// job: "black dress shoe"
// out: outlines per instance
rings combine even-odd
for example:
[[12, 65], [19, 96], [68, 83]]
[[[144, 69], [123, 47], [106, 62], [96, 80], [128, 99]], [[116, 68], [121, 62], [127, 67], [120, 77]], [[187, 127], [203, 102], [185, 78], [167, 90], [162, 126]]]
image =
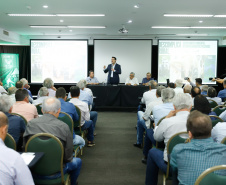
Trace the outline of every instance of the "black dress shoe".
[[135, 147], [142, 148], [142, 145], [140, 144], [135, 143], [133, 144]]
[[142, 158], [142, 163], [147, 164], [147, 160], [144, 156], [144, 158]]

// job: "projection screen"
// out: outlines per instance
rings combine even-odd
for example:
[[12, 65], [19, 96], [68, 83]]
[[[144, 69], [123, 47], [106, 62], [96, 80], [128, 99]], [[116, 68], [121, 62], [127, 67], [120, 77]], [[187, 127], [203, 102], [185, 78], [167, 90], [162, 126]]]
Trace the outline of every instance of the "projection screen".
[[31, 83], [42, 83], [45, 78], [51, 78], [56, 83], [77, 83], [78, 81], [87, 77], [87, 49], [88, 45], [87, 40], [31, 40]]
[[208, 77], [216, 77], [217, 69], [217, 52], [218, 40], [159, 40], [158, 47], [159, 51], [158, 60], [158, 83], [166, 83], [166, 79], [170, 79], [170, 82], [174, 82], [178, 78], [184, 79], [185, 77], [189, 77], [194, 83], [196, 78], [202, 78], [204, 84], [215, 84], [215, 82], [211, 82]]
[[103, 71], [103, 66], [106, 66], [111, 63], [111, 57], [113, 56], [117, 58], [117, 63], [121, 65], [122, 74], [120, 76], [120, 83], [125, 83], [127, 77], [129, 77], [130, 72], [134, 72], [136, 77], [141, 84], [142, 78], [146, 77], [146, 73], [151, 71], [152, 40], [94, 40], [94, 69], [95, 75], [98, 79], [100, 83], [106, 82], [107, 76]]

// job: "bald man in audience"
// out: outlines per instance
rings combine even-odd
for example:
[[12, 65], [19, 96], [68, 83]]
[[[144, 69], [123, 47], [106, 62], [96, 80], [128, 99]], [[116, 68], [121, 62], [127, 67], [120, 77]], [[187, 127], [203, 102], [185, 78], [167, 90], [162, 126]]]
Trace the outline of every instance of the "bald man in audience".
[[33, 119], [38, 117], [38, 115], [37, 110], [35, 106], [29, 103], [29, 95], [27, 91], [28, 90], [22, 89], [18, 89], [15, 94], [16, 102], [13, 106], [12, 111], [12, 113], [17, 113], [23, 116], [28, 121], [32, 120]]
[[31, 173], [29, 169], [20, 155], [20, 154], [4, 145], [4, 141], [6, 137], [8, 129], [8, 119], [6, 115], [2, 112], [0, 112], [0, 163], [0, 184], [3, 185], [34, 185], [33, 179]]
[[186, 84], [183, 89], [184, 93], [192, 94], [191, 93], [192, 86], [188, 84]]
[[17, 88], [15, 87], [12, 87], [8, 88], [8, 95], [11, 99], [13, 101], [13, 105], [16, 101], [15, 96], [15, 94], [17, 90]]
[[[179, 182], [179, 184], [194, 185], [196, 180], [199, 176], [203, 172], [209, 168], [220, 165], [226, 165], [226, 145], [221, 144], [219, 143], [215, 143], [211, 137], [212, 123], [209, 116], [202, 113], [198, 111], [192, 111], [188, 117], [186, 125], [189, 136], [191, 140], [190, 143], [179, 144], [174, 147], [170, 156], [170, 165], [173, 172], [178, 172], [177, 178]], [[226, 170], [221, 170], [213, 173], [219, 175], [226, 176]]]

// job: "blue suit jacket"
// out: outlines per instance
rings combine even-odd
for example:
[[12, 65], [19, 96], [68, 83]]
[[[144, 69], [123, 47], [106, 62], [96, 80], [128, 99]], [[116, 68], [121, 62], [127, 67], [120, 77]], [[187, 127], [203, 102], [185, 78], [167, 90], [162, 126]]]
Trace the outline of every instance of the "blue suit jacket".
[[110, 82], [111, 74], [111, 72], [112, 64], [107, 65], [109, 66], [103, 71], [106, 73], [108, 72], [108, 78], [107, 83], [110, 84], [108, 83], [114, 84], [118, 84], [119, 82], [119, 74], [121, 74], [121, 67], [120, 65], [116, 63], [115, 67], [114, 68], [115, 72], [113, 72], [113, 77]]

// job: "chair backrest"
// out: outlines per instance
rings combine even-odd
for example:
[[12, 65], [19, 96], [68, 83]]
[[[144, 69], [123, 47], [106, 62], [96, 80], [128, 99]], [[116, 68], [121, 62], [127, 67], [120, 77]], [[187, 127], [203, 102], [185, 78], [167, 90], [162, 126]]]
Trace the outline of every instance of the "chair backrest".
[[32, 136], [27, 142], [25, 148], [25, 152], [44, 152], [44, 155], [36, 165], [32, 168], [32, 172], [37, 175], [48, 176], [52, 175], [58, 172], [61, 172], [61, 177], [62, 183], [64, 182], [63, 163], [64, 150], [63, 146], [61, 142], [58, 138], [51, 134], [45, 133], [40, 133]]
[[62, 121], [68, 125], [70, 130], [73, 136], [73, 134], [74, 124], [72, 119], [69, 114], [68, 114], [64, 112], [60, 112], [58, 119]]
[[41, 108], [42, 103], [41, 103], [37, 105], [36, 106], [38, 114], [39, 115], [43, 115], [42, 110], [41, 112], [42, 106]]
[[72, 98], [68, 98], [68, 100], [67, 98], [65, 102], [69, 102], [71, 99]]
[[213, 127], [219, 122], [224, 122], [220, 117], [213, 115], [209, 115], [210, 118], [213, 117], [217, 119], [213, 120], [212, 121], [212, 127]]
[[222, 112], [224, 112], [226, 110], [226, 106], [224, 105], [220, 105], [214, 108], [213, 109], [212, 111], [216, 113], [218, 117]]
[[226, 183], [226, 176], [215, 174], [214, 171], [221, 170], [226, 170], [226, 165], [218, 165], [220, 166], [215, 166], [208, 169], [203, 172], [197, 179], [195, 183], [195, 185], [215, 185], [213, 184], [220, 185], [225, 185]]
[[81, 111], [79, 107], [75, 105], [76, 110], [79, 117], [79, 119], [74, 123], [74, 127], [80, 127], [81, 123]]
[[167, 167], [166, 178], [168, 178], [169, 174], [170, 165], [170, 161], [169, 157], [173, 149], [177, 144], [184, 143], [189, 140], [189, 137], [187, 132], [182, 132], [178, 133], [172, 136], [169, 140], [167, 144], [167, 150], [168, 162]]
[[210, 107], [213, 108], [217, 107], [219, 105], [216, 103], [217, 102], [211, 99], [208, 99], [209, 103], [210, 103]]
[[[160, 142], [156, 142], [156, 148], [159, 148], [157, 149], [163, 150], [165, 148], [163, 148], [160, 146], [158, 146], [162, 143]], [[157, 126], [159, 126], [159, 124], [163, 121], [161, 120], [165, 119], [166, 116], [163, 117], [158, 121]]]
[[161, 120], [165, 119], [166, 116], [163, 117], [158, 121], [157, 126], [159, 126], [159, 124], [163, 121]]
[[13, 115], [21, 117], [24, 121], [27, 126], [27, 121], [25, 117], [17, 113], [10, 113]]
[[224, 137], [222, 141], [221, 142], [221, 143], [226, 145], [226, 137]]
[[14, 149], [12, 150], [16, 150], [16, 143], [13, 137], [12, 137], [8, 132], [4, 141], [5, 145], [9, 148]]

